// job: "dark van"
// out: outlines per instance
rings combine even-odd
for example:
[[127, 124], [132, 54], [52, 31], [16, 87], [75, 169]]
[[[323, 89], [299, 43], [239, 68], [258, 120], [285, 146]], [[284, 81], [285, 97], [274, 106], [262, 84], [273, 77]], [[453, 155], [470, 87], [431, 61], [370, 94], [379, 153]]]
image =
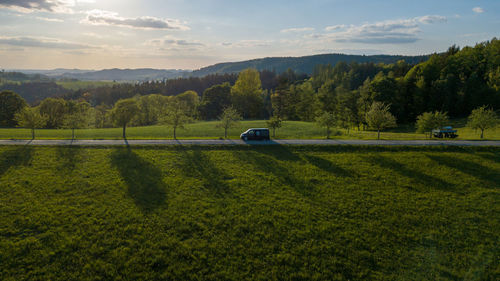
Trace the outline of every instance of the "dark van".
[[249, 129], [241, 134], [240, 137], [241, 139], [245, 141], [252, 140], [270, 140], [270, 138], [269, 129], [265, 128], [251, 128], [253, 129]]

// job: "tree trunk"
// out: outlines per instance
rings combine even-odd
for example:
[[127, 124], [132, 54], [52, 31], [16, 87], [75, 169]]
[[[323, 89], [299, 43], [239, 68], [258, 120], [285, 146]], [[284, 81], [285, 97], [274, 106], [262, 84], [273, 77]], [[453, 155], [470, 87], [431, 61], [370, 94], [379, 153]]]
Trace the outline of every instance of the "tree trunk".
[[35, 138], [35, 129], [33, 128], [31, 129], [32, 135], [32, 140], [36, 139]]
[[330, 139], [330, 129], [331, 128], [327, 127], [327, 139]]
[[76, 139], [75, 138], [75, 132], [74, 134], [75, 129], [73, 127], [72, 129], [72, 140]]
[[227, 139], [227, 128], [225, 128], [225, 131], [224, 138]]
[[124, 125], [123, 128], [123, 139], [126, 139], [126, 125]]
[[377, 131], [378, 134], [377, 139], [380, 140], [380, 130]]
[[173, 130], [174, 135], [174, 139], [176, 139], [176, 127], [173, 127], [174, 132]]
[[480, 138], [483, 139], [484, 135], [484, 129], [481, 129], [481, 134]]
[[276, 128], [274, 126], [273, 128], [273, 138], [275, 138], [275, 132]]

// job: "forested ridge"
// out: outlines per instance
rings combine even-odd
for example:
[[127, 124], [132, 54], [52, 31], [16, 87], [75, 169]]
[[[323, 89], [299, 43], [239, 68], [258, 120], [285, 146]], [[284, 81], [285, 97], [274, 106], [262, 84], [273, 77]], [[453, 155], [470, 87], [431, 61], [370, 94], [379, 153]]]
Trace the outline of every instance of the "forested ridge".
[[[233, 107], [246, 119], [266, 119], [273, 117], [283, 120], [315, 121], [320, 116], [328, 112], [338, 125], [347, 128], [367, 125], [365, 118], [374, 103], [383, 104], [396, 119], [398, 124], [413, 123], [421, 113], [437, 111], [446, 113], [453, 118], [468, 116], [473, 109], [483, 106], [496, 110], [500, 109], [500, 41], [494, 38], [490, 41], [461, 49], [453, 45], [445, 53], [432, 55], [429, 60], [414, 65], [402, 60], [392, 64], [374, 63], [341, 62], [334, 65], [316, 65], [311, 75], [299, 73], [291, 69], [281, 73], [248, 69], [238, 74], [222, 74], [130, 84], [118, 84], [83, 90], [70, 91], [50, 82], [12, 83], [9, 89], [18, 92], [18, 87], [29, 87], [33, 95], [25, 99], [30, 103], [40, 106], [46, 115], [55, 114], [50, 103], [64, 112], [65, 100], [73, 100], [86, 103], [103, 118], [118, 100], [132, 98], [137, 101], [140, 113], [131, 124], [150, 125], [159, 121], [161, 113], [168, 109], [168, 105], [175, 101], [180, 101], [191, 119], [210, 120], [218, 119], [225, 108]], [[37, 87], [41, 83], [53, 85], [52, 94], [64, 99], [43, 100], [44, 96], [37, 94]], [[99, 120], [100, 125], [105, 126], [106, 122]], [[51, 127], [59, 127], [53, 121]], [[66, 114], [60, 111], [59, 116]]]

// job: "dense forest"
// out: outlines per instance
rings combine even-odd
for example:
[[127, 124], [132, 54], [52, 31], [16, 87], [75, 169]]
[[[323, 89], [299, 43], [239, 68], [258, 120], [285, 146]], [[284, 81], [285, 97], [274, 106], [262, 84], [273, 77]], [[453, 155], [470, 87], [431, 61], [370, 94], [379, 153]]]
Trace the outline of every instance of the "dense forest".
[[[391, 64], [377, 63], [340, 62], [335, 65], [316, 65], [311, 75], [298, 73], [290, 69], [281, 73], [248, 69], [238, 74], [215, 74], [199, 78], [195, 77], [131, 84], [118, 84], [85, 90], [68, 91], [51, 82], [14, 83], [8, 84], [10, 90], [21, 92], [17, 87], [31, 88], [30, 96], [23, 95], [28, 102], [45, 98], [37, 93], [37, 86], [50, 88], [52, 94], [63, 99], [42, 100], [40, 107], [46, 115], [55, 114], [52, 105], [60, 110], [58, 117], [64, 115], [64, 99], [88, 103], [100, 116], [96, 126], [111, 126], [111, 122], [105, 121], [106, 111], [112, 108], [118, 100], [132, 98], [136, 100], [142, 115], [132, 122], [136, 125], [150, 125], [158, 121], [162, 111], [168, 110], [164, 106], [176, 100], [182, 101], [190, 118], [201, 120], [218, 119], [224, 108], [233, 107], [246, 119], [267, 119], [271, 117], [287, 120], [315, 121], [320, 114], [327, 113], [334, 117], [342, 127], [358, 127], [366, 125], [365, 117], [373, 103], [385, 104], [399, 124], [414, 123], [421, 113], [437, 111], [445, 112], [452, 118], [468, 116], [475, 107], [487, 106], [497, 111], [500, 107], [500, 41], [495, 38], [472, 47], [450, 47], [445, 53], [433, 55], [426, 61], [414, 65], [403, 60]], [[59, 127], [63, 124], [52, 117], [46, 126]]]

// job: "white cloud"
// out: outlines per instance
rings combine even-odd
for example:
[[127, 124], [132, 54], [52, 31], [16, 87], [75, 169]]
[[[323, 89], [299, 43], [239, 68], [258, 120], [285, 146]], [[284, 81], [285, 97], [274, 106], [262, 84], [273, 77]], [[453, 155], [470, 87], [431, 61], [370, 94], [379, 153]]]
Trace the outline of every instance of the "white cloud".
[[152, 29], [175, 30], [190, 30], [185, 24], [178, 20], [170, 19], [163, 19], [152, 17], [145, 16], [143, 17], [130, 18], [120, 17], [118, 13], [107, 11], [97, 10], [87, 11], [87, 17], [80, 22], [87, 24], [94, 25], [100, 25], [115, 26], [132, 28], [141, 29]]
[[0, 36], [0, 45], [6, 45], [22, 47], [35, 47], [39, 48], [60, 49], [93, 49], [98, 47], [87, 45], [54, 38], [36, 37], [28, 37], [30, 36], [22, 37], [12, 37]]
[[293, 28], [285, 29], [281, 30], [281, 33], [298, 33], [303, 32], [314, 31], [314, 28], [308, 27], [305, 27], [301, 28]]
[[36, 19], [44, 21], [53, 22], [64, 22], [63, 20], [55, 18], [40, 17], [36, 17]]
[[446, 17], [435, 15], [424, 16], [408, 19], [381, 21], [383, 22], [369, 23], [359, 25], [343, 26], [343, 25], [327, 27], [326, 31], [336, 31], [325, 34], [314, 34], [308, 35], [309, 38], [327, 40], [338, 42], [367, 43], [372, 44], [397, 44], [412, 43], [419, 40], [418, 35], [421, 31], [419, 27], [420, 24], [430, 24], [446, 22]]
[[483, 8], [479, 7], [475, 7], [471, 10], [474, 12], [480, 14], [480, 13], [484, 13], [485, 11]]
[[148, 41], [143, 45], [156, 47], [160, 51], [195, 51], [203, 49], [207, 46], [199, 41], [189, 41], [189, 40], [173, 38], [167, 35], [166, 37], [154, 39]]
[[415, 20], [421, 23], [428, 24], [438, 23], [442, 23], [447, 21], [447, 18], [443, 16], [435, 15], [428, 15], [424, 16], [415, 18]]
[[24, 13], [28, 13], [36, 11], [40, 11], [60, 13], [72, 13], [73, 11], [71, 7], [74, 7], [76, 4], [74, 0], [0, 0], [0, 8], [6, 8], [15, 10]]
[[343, 24], [340, 25], [328, 26], [325, 28], [325, 31], [333, 31], [345, 28], [347, 26]]

